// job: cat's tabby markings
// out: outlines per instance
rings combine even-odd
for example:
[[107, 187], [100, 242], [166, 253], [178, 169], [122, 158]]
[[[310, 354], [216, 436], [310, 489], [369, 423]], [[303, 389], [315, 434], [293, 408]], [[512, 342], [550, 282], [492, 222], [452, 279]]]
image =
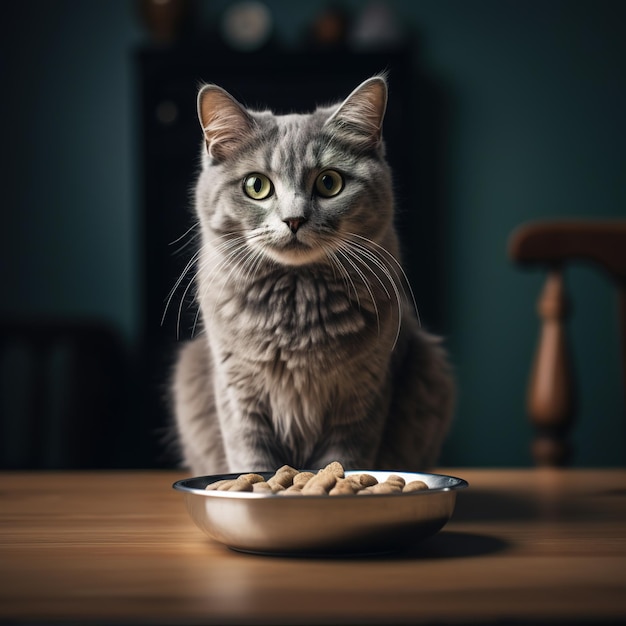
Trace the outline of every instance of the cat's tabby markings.
[[384, 77], [374, 76], [360, 85], [340, 105], [316, 109], [312, 114], [277, 115], [247, 110], [220, 87], [206, 84], [198, 95], [198, 112], [204, 135], [201, 170], [196, 187], [196, 213], [202, 242], [187, 271], [194, 267], [194, 282], [203, 331], [181, 348], [171, 387], [182, 461], [195, 474], [272, 470], [284, 465], [317, 469], [336, 459], [348, 468], [423, 470], [435, 463], [451, 417], [454, 393], [449, 367], [439, 340], [421, 329], [400, 260], [398, 238], [394, 228], [391, 172], [385, 160], [382, 127], [388, 91]]

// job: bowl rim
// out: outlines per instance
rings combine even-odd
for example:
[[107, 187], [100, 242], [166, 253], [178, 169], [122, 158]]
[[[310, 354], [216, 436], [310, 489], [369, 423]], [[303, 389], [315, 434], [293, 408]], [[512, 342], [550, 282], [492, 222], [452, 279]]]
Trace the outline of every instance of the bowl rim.
[[[210, 479], [207, 484], [226, 479], [234, 479], [243, 474], [254, 473], [270, 477], [276, 473], [273, 471], [255, 471], [251, 472], [242, 472], [195, 476], [189, 477], [175, 481], [172, 485], [173, 489], [182, 493], [208, 497], [248, 500], [304, 500], [318, 499], [335, 501], [343, 499], [354, 500], [354, 494], [338, 495], [330, 497], [326, 495], [283, 494], [255, 492], [236, 492], [209, 490], [202, 488], [190, 487], [188, 483], [205, 479]], [[432, 488], [405, 493], [367, 494], [367, 499], [373, 498], [422, 497], [447, 492], [452, 492], [469, 487], [469, 483], [464, 479], [446, 474], [423, 472], [416, 472], [400, 470], [380, 470], [352, 469], [344, 471], [346, 475], [351, 475], [364, 473], [377, 474], [398, 474], [416, 476], [415, 480], [425, 477], [441, 479], [447, 479], [451, 484], [444, 487]], [[299, 470], [316, 472], [318, 470]]]

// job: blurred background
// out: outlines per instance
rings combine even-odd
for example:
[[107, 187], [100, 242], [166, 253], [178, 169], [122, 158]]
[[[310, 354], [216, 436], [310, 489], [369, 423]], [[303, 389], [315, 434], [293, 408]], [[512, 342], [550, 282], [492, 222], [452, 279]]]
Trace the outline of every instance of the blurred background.
[[[195, 113], [195, 95], [200, 82], [218, 82], [249, 106], [268, 105], [282, 111], [306, 110], [341, 98], [372, 73], [389, 70], [391, 92], [385, 128], [397, 188], [399, 225], [408, 270], [424, 325], [444, 337], [458, 378], [459, 392], [455, 422], [442, 454], [441, 466], [523, 466], [532, 464], [524, 394], [539, 327], [535, 308], [545, 273], [515, 267], [507, 257], [507, 239], [517, 226], [532, 219], [626, 217], [626, 3], [620, 0], [440, 0], [263, 2], [151, 0], [22, 0], [2, 3], [0, 55], [2, 149], [0, 250], [2, 349], [0, 361], [0, 466], [5, 467], [173, 467], [176, 462], [166, 398], [168, 373], [177, 343], [190, 336], [195, 313], [184, 280], [175, 291], [162, 324], [167, 298], [192, 253], [190, 191], [196, 174], [201, 137]], [[573, 464], [585, 467], [626, 464], [626, 428], [615, 293], [608, 279], [582, 263], [567, 270], [567, 283], [573, 306], [569, 327], [578, 391]]]

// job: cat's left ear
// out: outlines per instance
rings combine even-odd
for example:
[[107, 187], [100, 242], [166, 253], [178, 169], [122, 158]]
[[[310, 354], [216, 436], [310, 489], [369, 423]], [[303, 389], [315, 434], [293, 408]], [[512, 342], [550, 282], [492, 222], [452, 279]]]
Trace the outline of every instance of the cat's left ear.
[[341, 136], [365, 149], [377, 148], [381, 144], [382, 138], [382, 126], [387, 103], [387, 82], [383, 76], [375, 76], [365, 81], [354, 90], [330, 117], [325, 125], [333, 129], [333, 132]]

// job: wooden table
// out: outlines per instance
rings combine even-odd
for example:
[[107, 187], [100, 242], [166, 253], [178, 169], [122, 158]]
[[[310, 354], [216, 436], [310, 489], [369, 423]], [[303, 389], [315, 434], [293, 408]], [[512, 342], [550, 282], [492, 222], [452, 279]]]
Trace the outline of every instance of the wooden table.
[[235, 553], [205, 537], [190, 521], [180, 494], [171, 489], [171, 483], [185, 475], [179, 472], [61, 473], [0, 473], [0, 623], [153, 624], [279, 624], [532, 623], [626, 623], [626, 470], [443, 470], [470, 481], [470, 489], [459, 492], [454, 516], [444, 530], [405, 553], [394, 557], [322, 559], [267, 557]]

